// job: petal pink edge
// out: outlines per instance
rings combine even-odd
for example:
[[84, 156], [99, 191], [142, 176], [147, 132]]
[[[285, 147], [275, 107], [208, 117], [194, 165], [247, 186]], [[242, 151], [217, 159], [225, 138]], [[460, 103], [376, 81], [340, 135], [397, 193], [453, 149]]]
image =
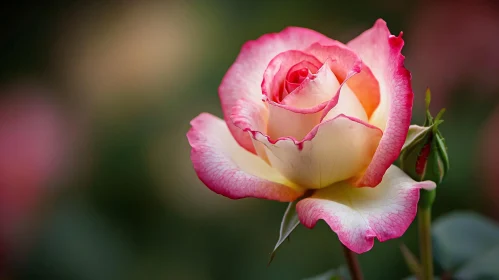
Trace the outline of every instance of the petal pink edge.
[[[217, 147], [218, 131], [211, 126], [226, 126], [222, 120], [208, 113], [202, 113], [191, 121], [191, 128], [186, 135], [192, 148], [190, 154], [194, 169], [199, 179], [211, 190], [216, 193], [232, 199], [238, 199], [250, 197], [281, 201], [286, 202], [293, 201], [302, 195], [302, 193], [282, 184], [270, 181], [247, 173], [242, 170], [226, 155], [221, 151], [222, 147]], [[244, 150], [242, 152], [250, 153]], [[252, 154], [250, 156], [257, 156]]]
[[[366, 40], [372, 43], [372, 36], [376, 36], [378, 32], [384, 33], [388, 35], [386, 39], [389, 51], [388, 58], [395, 66], [394, 73], [390, 73], [394, 78], [396, 84], [391, 86], [395, 88], [393, 93], [388, 116], [387, 125], [382, 138], [371, 163], [366, 170], [354, 183], [358, 186], [363, 186], [374, 187], [380, 183], [386, 171], [394, 161], [398, 158], [401, 149], [405, 141], [412, 117], [413, 93], [411, 83], [411, 75], [404, 65], [405, 58], [401, 53], [404, 43], [401, 31], [398, 37], [391, 34], [384, 20], [378, 19], [372, 28], [366, 31], [347, 44], [349, 46], [357, 40]], [[376, 38], [378, 41], [383, 39]], [[367, 66], [373, 67], [371, 64]]]
[[[410, 189], [405, 195], [406, 201], [410, 201], [410, 205], [405, 209], [402, 217], [397, 216], [397, 214], [390, 213], [388, 219], [396, 221], [391, 224], [385, 224], [385, 221], [371, 220], [367, 221], [369, 224], [369, 228], [364, 234], [364, 239], [360, 242], [353, 242], [349, 240], [350, 236], [348, 228], [345, 230], [340, 219], [333, 213], [328, 212], [321, 206], [320, 199], [314, 199], [306, 198], [300, 201], [296, 206], [300, 221], [304, 226], [313, 229], [319, 220], [324, 220], [328, 225], [338, 236], [341, 243], [357, 254], [361, 254], [371, 250], [374, 245], [374, 240], [375, 236], [381, 242], [400, 237], [404, 234], [416, 216], [417, 212], [417, 207], [420, 195], [420, 189], [434, 189], [434, 183], [429, 181], [423, 182], [416, 182], [413, 189]], [[384, 231], [381, 235], [375, 231], [376, 224], [390, 227], [390, 231]], [[308, 215], [302, 214], [307, 212]]]

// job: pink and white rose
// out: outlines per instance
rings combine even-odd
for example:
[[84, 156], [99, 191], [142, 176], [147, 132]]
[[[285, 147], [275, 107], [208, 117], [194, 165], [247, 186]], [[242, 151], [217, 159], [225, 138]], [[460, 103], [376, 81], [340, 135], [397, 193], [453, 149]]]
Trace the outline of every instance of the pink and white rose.
[[307, 194], [296, 206], [301, 223], [312, 229], [319, 219], [324, 219], [345, 246], [358, 253], [366, 252], [372, 248], [375, 236], [380, 241], [400, 237], [415, 218], [420, 188], [434, 188], [433, 182], [416, 182], [392, 164], [397, 158], [403, 145], [410, 125], [413, 95], [410, 72], [403, 66], [404, 58], [401, 53], [404, 42], [401, 36], [391, 35], [384, 20], [378, 20], [373, 27], [345, 45], [309, 29], [289, 27], [278, 33], [267, 34], [244, 45], [238, 57], [225, 76], [218, 90], [224, 114], [224, 120], [204, 112], [190, 122], [192, 126], [187, 136], [191, 146], [191, 158], [198, 177], [213, 191], [233, 199], [253, 197], [287, 202], [296, 200]]

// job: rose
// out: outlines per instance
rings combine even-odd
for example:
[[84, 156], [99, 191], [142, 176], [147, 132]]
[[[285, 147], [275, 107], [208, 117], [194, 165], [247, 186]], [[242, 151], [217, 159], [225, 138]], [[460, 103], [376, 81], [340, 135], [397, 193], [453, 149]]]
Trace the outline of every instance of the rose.
[[336, 232], [341, 242], [354, 252], [361, 253], [372, 249], [374, 237], [381, 241], [401, 236], [415, 217], [420, 188], [434, 188], [433, 182], [416, 182], [392, 164], [397, 159], [407, 134], [411, 117], [413, 95], [410, 82], [410, 73], [404, 68], [402, 52], [403, 38], [391, 35], [384, 21], [378, 20], [373, 27], [345, 45], [309, 29], [290, 27], [279, 33], [265, 35], [244, 45], [237, 59], [225, 76], [219, 90], [225, 122], [205, 112], [193, 120], [187, 136], [191, 146], [191, 159], [198, 176], [212, 191], [233, 199], [252, 197], [283, 201], [293, 201], [307, 194], [295, 207], [301, 223], [310, 228], [321, 218]]

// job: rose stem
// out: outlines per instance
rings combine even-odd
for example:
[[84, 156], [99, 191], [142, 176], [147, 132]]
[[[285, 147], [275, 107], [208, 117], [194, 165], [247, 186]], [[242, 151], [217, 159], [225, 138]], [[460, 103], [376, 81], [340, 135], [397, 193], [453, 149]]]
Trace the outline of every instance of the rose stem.
[[433, 262], [432, 253], [431, 230], [431, 207], [426, 208], [420, 207], [418, 213], [419, 242], [420, 249], [420, 253], [422, 272], [422, 280], [433, 280]]
[[362, 280], [363, 278], [359, 263], [357, 258], [357, 254], [352, 251], [344, 245], [342, 244], [343, 249], [346, 261], [349, 269], [350, 275], [352, 280]]

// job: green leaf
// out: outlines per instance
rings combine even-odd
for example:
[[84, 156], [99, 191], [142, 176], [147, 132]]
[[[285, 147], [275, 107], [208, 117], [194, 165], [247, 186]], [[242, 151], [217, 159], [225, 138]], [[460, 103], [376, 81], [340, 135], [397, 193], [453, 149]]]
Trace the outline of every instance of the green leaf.
[[[480, 265], [474, 264], [488, 254], [497, 254], [499, 243], [499, 226], [492, 221], [477, 214], [469, 212], [456, 212], [437, 219], [434, 223], [432, 232], [435, 258], [445, 271], [459, 271], [465, 275], [469, 275], [473, 269], [478, 269]], [[494, 269], [499, 268], [498, 264], [499, 254], [496, 255]], [[477, 279], [475, 278], [464, 278], [467, 279]], [[464, 271], [459, 270], [461, 267]], [[495, 275], [499, 278], [499, 274]], [[480, 268], [485, 270], [485, 267]]]
[[276, 251], [285, 240], [289, 237], [292, 232], [300, 223], [296, 211], [296, 205], [299, 200], [289, 203], [282, 220], [279, 234], [279, 238], [271, 254], [270, 253], [270, 258], [268, 264], [269, 266], [275, 256]]
[[329, 270], [319, 275], [304, 279], [303, 280], [351, 280], [347, 267], [343, 265], [338, 268]]

